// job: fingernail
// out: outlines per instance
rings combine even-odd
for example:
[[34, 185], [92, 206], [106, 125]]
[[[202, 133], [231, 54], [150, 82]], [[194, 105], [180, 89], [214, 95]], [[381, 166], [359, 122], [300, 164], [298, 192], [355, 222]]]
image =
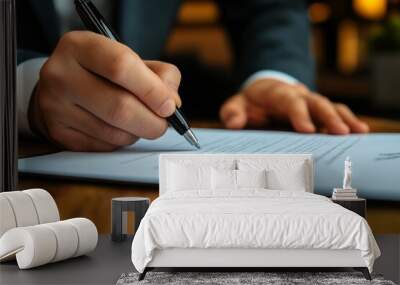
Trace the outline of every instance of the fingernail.
[[179, 96], [180, 95], [178, 95], [175, 101], [177, 107], [180, 108], [181, 108], [182, 104], [182, 102]]
[[348, 134], [350, 132], [350, 128], [346, 125], [343, 123], [339, 123], [338, 126], [339, 131], [340, 129], [339, 133], [344, 134]]
[[239, 127], [241, 123], [241, 119], [239, 117], [235, 116], [234, 116], [228, 120], [227, 125], [228, 128], [237, 128]]
[[368, 124], [367, 124], [363, 122], [362, 121], [361, 125], [364, 132], [369, 132], [370, 129]]
[[307, 123], [303, 123], [303, 126], [306, 131], [311, 132], [315, 132], [315, 127], [312, 123], [306, 122]]
[[176, 106], [175, 105], [175, 101], [172, 99], [168, 99], [162, 104], [159, 110], [159, 115], [163, 117], [167, 117], [171, 115], [172, 115], [175, 110]]

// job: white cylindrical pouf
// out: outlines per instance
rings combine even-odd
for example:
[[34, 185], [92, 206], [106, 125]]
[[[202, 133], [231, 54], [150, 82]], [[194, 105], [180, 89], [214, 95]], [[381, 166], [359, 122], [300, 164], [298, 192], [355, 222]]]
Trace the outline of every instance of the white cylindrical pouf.
[[42, 189], [28, 189], [21, 192], [28, 194], [31, 198], [33, 202], [36, 209], [38, 215], [39, 223], [40, 224], [55, 222], [60, 220], [59, 212], [56, 204], [52, 196], [46, 191]]
[[39, 266], [51, 262], [56, 254], [57, 243], [55, 233], [50, 229], [41, 225], [35, 225], [37, 226], [22, 227], [11, 229], [4, 234], [0, 240], [0, 257], [4, 257], [7, 254], [11, 255], [16, 253], [17, 262], [20, 269], [27, 269]]
[[14, 213], [17, 227], [22, 227], [36, 225], [39, 223], [38, 216], [37, 212], [32, 200], [29, 195], [23, 192], [19, 191], [14, 191], [10, 192], [4, 192], [0, 194], [9, 201]]
[[41, 225], [41, 226], [46, 227], [52, 230], [56, 236], [57, 244], [57, 248], [55, 256], [51, 262], [55, 262], [59, 261], [73, 257], [76, 252], [78, 248], [78, 242], [79, 240], [77, 232], [71, 224], [65, 221], [61, 221], [59, 222], [50, 223]]
[[83, 218], [73, 218], [75, 219], [64, 220], [74, 226], [78, 234], [78, 248], [74, 256], [75, 257], [85, 254], [95, 249], [97, 245], [98, 238], [98, 234], [97, 229], [93, 222], [87, 219]]
[[10, 229], [14, 228], [17, 226], [13, 210], [8, 199], [0, 195], [0, 238], [6, 232]]

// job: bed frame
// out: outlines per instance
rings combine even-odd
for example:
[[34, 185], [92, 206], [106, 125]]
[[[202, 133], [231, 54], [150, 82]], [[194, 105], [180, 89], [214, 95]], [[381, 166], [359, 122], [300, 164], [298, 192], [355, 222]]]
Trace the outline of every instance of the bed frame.
[[[301, 249], [273, 249], [235, 248], [209, 248], [205, 249], [189, 248], [172, 248], [168, 249], [159, 249], [155, 250], [153, 258], [149, 263], [143, 272], [139, 276], [139, 280], [143, 280], [147, 272], [154, 269], [169, 268], [177, 268], [192, 269], [197, 268], [214, 270], [223, 268], [235, 271], [262, 271], [281, 268], [285, 268], [289, 271], [296, 268], [307, 269], [323, 268], [327, 269], [350, 268], [361, 271], [367, 280], [371, 280], [371, 276], [359, 250]], [[166, 162], [170, 161], [186, 159], [191, 161], [199, 159], [206, 159], [209, 161], [221, 159], [230, 159], [235, 160], [241, 158], [278, 158], [283, 160], [287, 159], [305, 160], [308, 164], [308, 178], [309, 183], [307, 191], [313, 193], [313, 179], [314, 172], [312, 158], [310, 154], [292, 154], [288, 155], [274, 154], [202, 154], [161, 154], [159, 160], [159, 173], [160, 195], [166, 192], [166, 182], [168, 178], [166, 172]]]
[[146, 273], [156, 268], [181, 268], [190, 269], [194, 268], [211, 269], [209, 270], [224, 268], [234, 269], [234, 271], [252, 271], [256, 268], [262, 271], [261, 269], [284, 268], [288, 270], [298, 268], [304, 269], [307, 268], [324, 268], [328, 269], [341, 268], [353, 268], [354, 270], [361, 271], [367, 280], [372, 279], [359, 250], [337, 250], [315, 249], [239, 249], [235, 248], [217, 249], [212, 248], [208, 249], [178, 248], [172, 248], [170, 249], [156, 250], [152, 260], [145, 269], [139, 276], [139, 280], [144, 280]]

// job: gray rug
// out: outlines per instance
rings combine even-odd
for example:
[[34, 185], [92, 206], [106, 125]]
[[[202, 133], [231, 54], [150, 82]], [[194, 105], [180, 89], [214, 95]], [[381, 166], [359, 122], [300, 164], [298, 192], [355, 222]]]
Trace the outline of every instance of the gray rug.
[[265, 284], [269, 285], [282, 284], [288, 285], [307, 284], [329, 284], [327, 285], [365, 284], [396, 285], [393, 282], [385, 280], [379, 275], [372, 275], [373, 281], [366, 280], [360, 272], [320, 272], [316, 273], [312, 272], [226, 272], [148, 272], [144, 280], [138, 281], [138, 273], [134, 273], [122, 274], [116, 285], [128, 285], [141, 284], [139, 285], [154, 284], [161, 285], [166, 284], [175, 285], [198, 284], [228, 285]]

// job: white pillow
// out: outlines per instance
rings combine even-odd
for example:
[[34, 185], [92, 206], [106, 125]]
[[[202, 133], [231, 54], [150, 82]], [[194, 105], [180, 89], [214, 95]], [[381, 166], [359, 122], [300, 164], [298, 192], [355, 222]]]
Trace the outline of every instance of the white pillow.
[[264, 168], [264, 170], [236, 170], [236, 175], [237, 187], [238, 189], [245, 188], [267, 188], [267, 172]]
[[267, 172], [268, 188], [272, 190], [282, 190], [297, 191], [301, 191], [306, 192], [307, 178], [306, 173], [304, 167], [297, 167], [290, 169], [286, 169], [283, 171], [271, 170]]
[[168, 175], [167, 180], [167, 189], [170, 191], [186, 191], [190, 190], [211, 189], [211, 167], [201, 166], [190, 166], [190, 167], [183, 165], [174, 163], [170, 163], [166, 166], [168, 167], [167, 171]]
[[218, 169], [212, 168], [211, 175], [212, 186], [211, 186], [213, 190], [235, 190], [236, 188], [236, 170], [222, 169]]
[[238, 168], [241, 170], [257, 170], [266, 169], [267, 173], [267, 188], [273, 190], [307, 191], [311, 187], [310, 185], [311, 181], [309, 181], [310, 173], [309, 161], [304, 159], [278, 158], [273, 158], [269, 159], [238, 159]]
[[211, 172], [212, 186], [212, 190], [236, 190], [246, 188], [267, 188], [267, 181], [266, 170], [239, 170], [217, 169], [213, 168]]

